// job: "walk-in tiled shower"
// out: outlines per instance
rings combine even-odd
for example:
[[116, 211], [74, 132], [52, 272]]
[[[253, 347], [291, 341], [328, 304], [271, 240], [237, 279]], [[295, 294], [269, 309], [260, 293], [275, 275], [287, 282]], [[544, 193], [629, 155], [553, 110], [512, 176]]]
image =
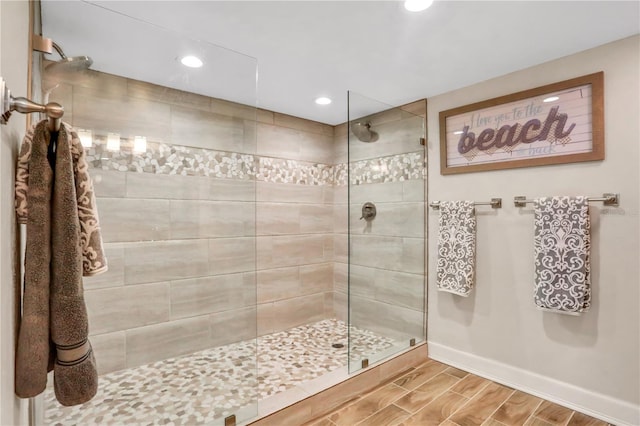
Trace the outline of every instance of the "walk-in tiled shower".
[[[81, 132], [95, 188], [109, 271], [84, 281], [92, 342], [100, 374], [99, 394], [87, 404], [62, 408], [49, 388], [45, 394], [44, 424], [164, 424], [223, 424], [225, 417], [234, 414], [239, 424], [257, 416], [260, 401], [342, 369], [346, 375], [424, 340], [424, 208], [425, 192], [424, 101], [394, 109], [351, 92], [344, 125], [333, 126], [256, 108], [256, 60], [205, 43], [183, 40], [233, 68], [225, 74], [247, 79], [244, 105], [223, 100], [211, 93], [198, 94], [98, 71], [43, 76], [42, 87], [52, 101], [65, 105], [65, 120]], [[375, 204], [378, 216], [372, 220], [360, 219], [364, 202]], [[164, 70], [181, 80], [190, 79], [187, 69]], [[149, 31], [166, 40], [179, 36], [149, 26]], [[88, 13], [112, 13], [85, 3]], [[127, 28], [129, 18], [120, 14], [121, 28]], [[370, 140], [362, 142], [365, 127]]]

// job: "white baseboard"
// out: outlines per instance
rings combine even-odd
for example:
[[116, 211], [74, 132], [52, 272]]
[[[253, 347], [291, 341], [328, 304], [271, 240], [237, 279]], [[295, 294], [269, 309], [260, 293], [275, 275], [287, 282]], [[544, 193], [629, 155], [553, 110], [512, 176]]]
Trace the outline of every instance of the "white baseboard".
[[625, 425], [632, 426], [640, 425], [640, 407], [631, 403], [589, 390], [516, 367], [455, 349], [433, 342], [428, 342], [428, 350], [429, 358], [451, 365], [477, 375], [522, 391], [619, 426]]

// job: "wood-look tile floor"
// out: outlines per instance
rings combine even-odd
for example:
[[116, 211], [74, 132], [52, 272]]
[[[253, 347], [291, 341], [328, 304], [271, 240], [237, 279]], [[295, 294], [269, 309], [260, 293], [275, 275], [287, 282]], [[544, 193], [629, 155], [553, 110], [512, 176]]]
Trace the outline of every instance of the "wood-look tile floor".
[[607, 423], [531, 395], [524, 393], [433, 360], [429, 360], [420, 366], [411, 369], [398, 378], [389, 383], [380, 386], [319, 419], [313, 421], [308, 425], [319, 426], [427, 426], [433, 425], [454, 426], [482, 425], [487, 426], [588, 426], [606, 426]]

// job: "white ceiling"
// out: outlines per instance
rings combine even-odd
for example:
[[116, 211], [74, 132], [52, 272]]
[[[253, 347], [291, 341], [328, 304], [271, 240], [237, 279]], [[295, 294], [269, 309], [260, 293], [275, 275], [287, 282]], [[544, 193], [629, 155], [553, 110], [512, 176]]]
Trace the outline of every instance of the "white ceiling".
[[[632, 35], [640, 32], [640, 2], [634, 1], [437, 1], [426, 11], [415, 13], [407, 12], [400, 1], [99, 1], [93, 2], [44, 0], [42, 5], [43, 34], [60, 44], [68, 56], [89, 55], [94, 59], [93, 69], [243, 103], [259, 107], [330, 124], [346, 122], [347, 89], [394, 106], [439, 94]], [[196, 53], [204, 58], [205, 67], [195, 70], [183, 68], [176, 59], [187, 53]], [[330, 106], [318, 106], [312, 101], [320, 94], [334, 99]], [[259, 77], [256, 94], [255, 81], [256, 63]]]

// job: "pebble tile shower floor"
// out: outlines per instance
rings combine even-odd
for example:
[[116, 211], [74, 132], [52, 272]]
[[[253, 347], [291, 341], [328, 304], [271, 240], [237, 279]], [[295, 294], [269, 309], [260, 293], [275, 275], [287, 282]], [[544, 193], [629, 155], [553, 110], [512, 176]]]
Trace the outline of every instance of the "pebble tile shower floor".
[[[45, 425], [126, 424], [160, 424], [189, 425], [206, 423], [232, 414], [242, 407], [291, 388], [347, 365], [347, 325], [341, 321], [330, 319], [257, 338], [258, 371], [256, 376], [255, 341], [245, 341], [133, 368], [101, 375], [97, 395], [88, 403], [72, 407], [62, 407], [55, 399], [52, 387], [45, 392]], [[396, 345], [396, 341], [365, 330], [352, 328], [352, 343], [351, 359], [358, 360], [366, 354], [377, 353]], [[331, 347], [335, 343], [345, 344], [342, 348]]]

